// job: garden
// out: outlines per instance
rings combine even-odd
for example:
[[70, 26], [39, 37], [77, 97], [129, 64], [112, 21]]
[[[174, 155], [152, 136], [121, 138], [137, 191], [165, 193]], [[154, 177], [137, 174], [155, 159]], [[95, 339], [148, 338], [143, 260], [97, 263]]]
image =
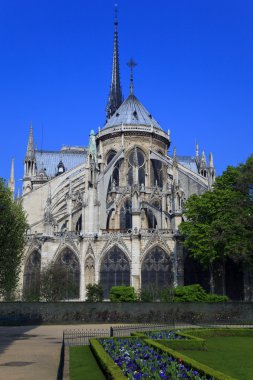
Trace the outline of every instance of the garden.
[[[205, 380], [229, 380], [236, 379], [249, 380], [253, 378], [253, 329], [229, 328], [223, 328], [209, 329], [203, 328], [201, 329], [163, 330], [158, 331], [138, 332], [133, 333], [131, 337], [90, 339], [90, 347], [70, 347], [70, 380], [78, 380], [83, 378], [93, 380], [95, 371], [100, 371], [96, 379], [115, 379], [119, 380], [128, 379], [152, 379], [156, 380], [165, 379], [174, 380], [178, 379]], [[78, 348], [78, 360], [75, 352]], [[77, 367], [84, 367], [78, 372]]]

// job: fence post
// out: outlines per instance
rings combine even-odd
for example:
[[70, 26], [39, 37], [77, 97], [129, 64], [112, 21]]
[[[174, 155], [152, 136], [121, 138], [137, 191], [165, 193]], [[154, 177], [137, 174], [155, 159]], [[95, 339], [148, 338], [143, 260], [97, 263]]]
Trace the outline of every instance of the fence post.
[[113, 337], [113, 327], [111, 325], [110, 330], [110, 337]]

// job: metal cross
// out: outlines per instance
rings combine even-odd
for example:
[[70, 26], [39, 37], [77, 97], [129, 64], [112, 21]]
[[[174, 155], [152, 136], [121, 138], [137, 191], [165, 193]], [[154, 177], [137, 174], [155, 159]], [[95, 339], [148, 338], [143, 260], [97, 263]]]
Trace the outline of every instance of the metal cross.
[[130, 66], [130, 94], [133, 94], [134, 85], [133, 82], [133, 68], [137, 65], [135, 61], [131, 58], [129, 62], [127, 64], [129, 68]]

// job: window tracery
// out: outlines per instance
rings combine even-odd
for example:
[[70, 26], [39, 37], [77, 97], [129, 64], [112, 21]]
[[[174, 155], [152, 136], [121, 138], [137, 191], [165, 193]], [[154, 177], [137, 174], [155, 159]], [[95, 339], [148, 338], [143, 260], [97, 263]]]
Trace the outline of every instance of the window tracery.
[[108, 251], [102, 261], [100, 271], [100, 282], [102, 285], [104, 290], [104, 294], [105, 298], [108, 298], [110, 289], [112, 286], [125, 285], [127, 286], [130, 285], [130, 264], [128, 258], [120, 248], [115, 246]]
[[29, 256], [26, 262], [25, 268], [24, 271], [24, 279], [23, 292], [24, 298], [28, 300], [32, 300], [38, 298], [39, 298], [40, 290], [40, 281], [41, 259], [41, 254], [36, 250], [35, 249]]
[[75, 253], [69, 248], [65, 248], [58, 257], [54, 265], [56, 270], [60, 269], [65, 280], [64, 282], [66, 286], [62, 291], [62, 299], [74, 299], [79, 298], [80, 288], [80, 265]]
[[157, 287], [164, 287], [172, 285], [172, 264], [171, 260], [164, 250], [159, 247], [155, 247], [148, 253], [147, 253], [143, 261], [141, 271], [141, 286], [144, 288], [152, 284]]
[[143, 153], [139, 148], [135, 147], [132, 151], [129, 156], [128, 163], [128, 183], [131, 187], [134, 183], [135, 182], [140, 184], [138, 185], [144, 185], [145, 187], [145, 157]]

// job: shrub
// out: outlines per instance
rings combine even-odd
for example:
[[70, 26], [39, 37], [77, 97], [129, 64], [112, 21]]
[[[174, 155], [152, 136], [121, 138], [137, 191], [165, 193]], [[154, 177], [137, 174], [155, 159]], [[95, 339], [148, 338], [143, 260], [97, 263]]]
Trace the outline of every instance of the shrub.
[[173, 302], [174, 288], [170, 287], [166, 287], [162, 288], [157, 286], [157, 285], [151, 283], [145, 287], [140, 289], [139, 298], [142, 302], [154, 302], [158, 301], [165, 302]]
[[137, 296], [134, 287], [121, 285], [123, 286], [113, 286], [110, 290], [110, 300], [113, 302], [132, 302], [137, 300]]
[[206, 293], [204, 289], [198, 284], [193, 284], [195, 285], [182, 286], [176, 287], [174, 291], [174, 296], [173, 301], [176, 302], [223, 302], [228, 301], [228, 297], [226, 296], [214, 295]]
[[99, 302], [103, 301], [103, 288], [101, 284], [88, 284], [86, 288], [87, 292], [86, 294], [87, 298], [86, 301], [89, 302]]

